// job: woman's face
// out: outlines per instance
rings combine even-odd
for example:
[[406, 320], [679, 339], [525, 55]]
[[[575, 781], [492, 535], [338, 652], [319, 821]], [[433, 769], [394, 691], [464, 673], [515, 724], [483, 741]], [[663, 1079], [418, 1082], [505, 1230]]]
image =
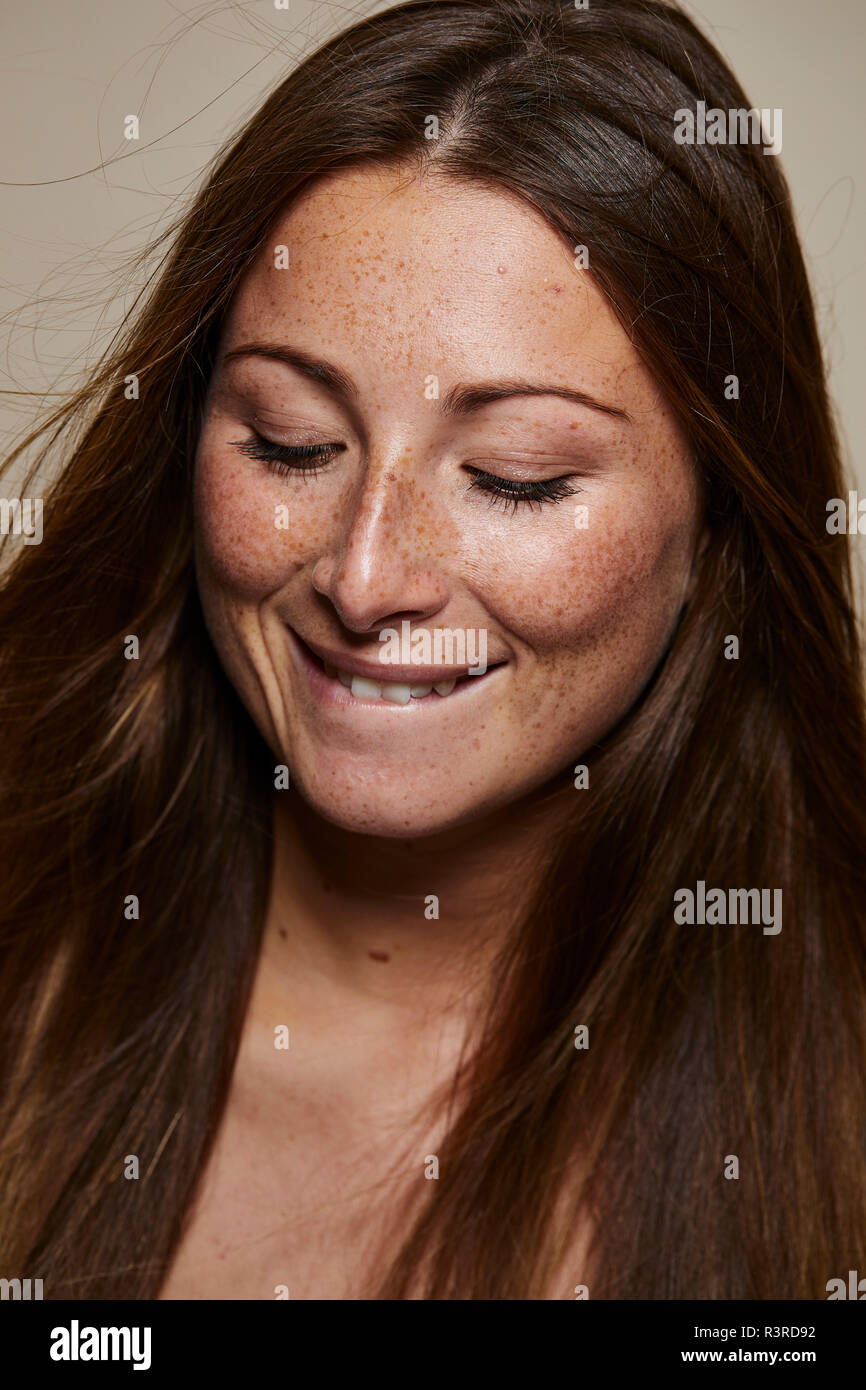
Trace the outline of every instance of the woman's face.
[[687, 445], [660, 393], [588, 272], [538, 213], [507, 194], [473, 183], [364, 168], [320, 179], [275, 225], [266, 250], [250, 268], [228, 314], [196, 460], [196, 536], [199, 585], [209, 630], [227, 672], [293, 786], [326, 818], [351, 830], [406, 837], [443, 830], [514, 802], [571, 767], [631, 707], [663, 653], [687, 590], [698, 528], [698, 491]]

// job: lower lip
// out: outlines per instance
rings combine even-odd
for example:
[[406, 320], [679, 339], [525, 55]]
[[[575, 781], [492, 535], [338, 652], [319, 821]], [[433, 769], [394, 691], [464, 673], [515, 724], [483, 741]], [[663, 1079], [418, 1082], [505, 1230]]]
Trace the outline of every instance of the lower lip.
[[486, 688], [491, 679], [506, 663], [501, 663], [482, 674], [459, 679], [451, 694], [443, 697], [434, 690], [427, 696], [417, 698], [413, 697], [405, 704], [399, 704], [383, 699], [356, 698], [338, 679], [328, 676], [320, 662], [292, 629], [287, 628], [294, 649], [314, 694], [320, 702], [345, 708], [354, 708], [360, 711], [373, 711], [399, 715], [420, 714], [449, 706], [453, 701], [459, 704], [482, 687]]

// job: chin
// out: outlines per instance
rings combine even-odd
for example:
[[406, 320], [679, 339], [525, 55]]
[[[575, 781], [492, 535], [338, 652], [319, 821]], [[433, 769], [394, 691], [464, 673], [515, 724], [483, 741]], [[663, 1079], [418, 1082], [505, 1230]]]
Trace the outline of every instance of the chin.
[[438, 834], [479, 819], [499, 805], [506, 804], [510, 798], [505, 794], [500, 797], [470, 798], [465, 793], [465, 779], [454, 776], [444, 782], [437, 776], [435, 786], [425, 786], [417, 774], [403, 779], [395, 772], [386, 777], [342, 770], [328, 777], [319, 770], [309, 776], [300, 768], [292, 768], [291, 785], [304, 804], [320, 817], [343, 830], [375, 837], [410, 840]]

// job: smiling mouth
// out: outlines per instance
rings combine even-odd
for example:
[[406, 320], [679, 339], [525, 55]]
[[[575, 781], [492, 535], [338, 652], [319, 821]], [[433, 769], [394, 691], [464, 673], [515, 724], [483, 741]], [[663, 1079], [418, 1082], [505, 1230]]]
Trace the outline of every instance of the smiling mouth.
[[476, 684], [504, 664], [500, 662], [489, 666], [484, 672], [476, 674], [461, 673], [438, 680], [419, 680], [415, 682], [381, 681], [343, 669], [317, 654], [294, 631], [294, 635], [306, 660], [316, 668], [320, 679], [322, 674], [330, 681], [342, 688], [351, 702], [377, 703], [401, 706], [415, 705], [425, 702], [438, 702], [464, 690], [472, 683]]
[[459, 683], [475, 678], [468, 676], [447, 679], [433, 683], [408, 684], [400, 682], [378, 682], [342, 671], [327, 663], [322, 663], [326, 675], [339, 681], [357, 700], [379, 700], [398, 705], [408, 704], [412, 700], [425, 699], [433, 695], [437, 698], [444, 698], [453, 693]]

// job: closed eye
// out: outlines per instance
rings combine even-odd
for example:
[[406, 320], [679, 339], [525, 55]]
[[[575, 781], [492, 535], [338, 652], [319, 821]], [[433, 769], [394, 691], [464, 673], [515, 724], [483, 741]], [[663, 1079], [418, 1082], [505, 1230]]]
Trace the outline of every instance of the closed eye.
[[330, 443], [291, 446], [277, 443], [255, 433], [252, 439], [233, 442], [233, 446], [247, 456], [269, 464], [274, 472], [284, 475], [292, 472], [307, 475], [318, 473], [334, 456], [345, 449], [346, 445]]
[[527, 481], [506, 479], [470, 466], [467, 470], [474, 478], [467, 491], [478, 490], [490, 494], [492, 506], [501, 501], [507, 511], [510, 506], [513, 512], [519, 505], [540, 506], [544, 503], [556, 503], [581, 491], [568, 476], [536, 481]]

